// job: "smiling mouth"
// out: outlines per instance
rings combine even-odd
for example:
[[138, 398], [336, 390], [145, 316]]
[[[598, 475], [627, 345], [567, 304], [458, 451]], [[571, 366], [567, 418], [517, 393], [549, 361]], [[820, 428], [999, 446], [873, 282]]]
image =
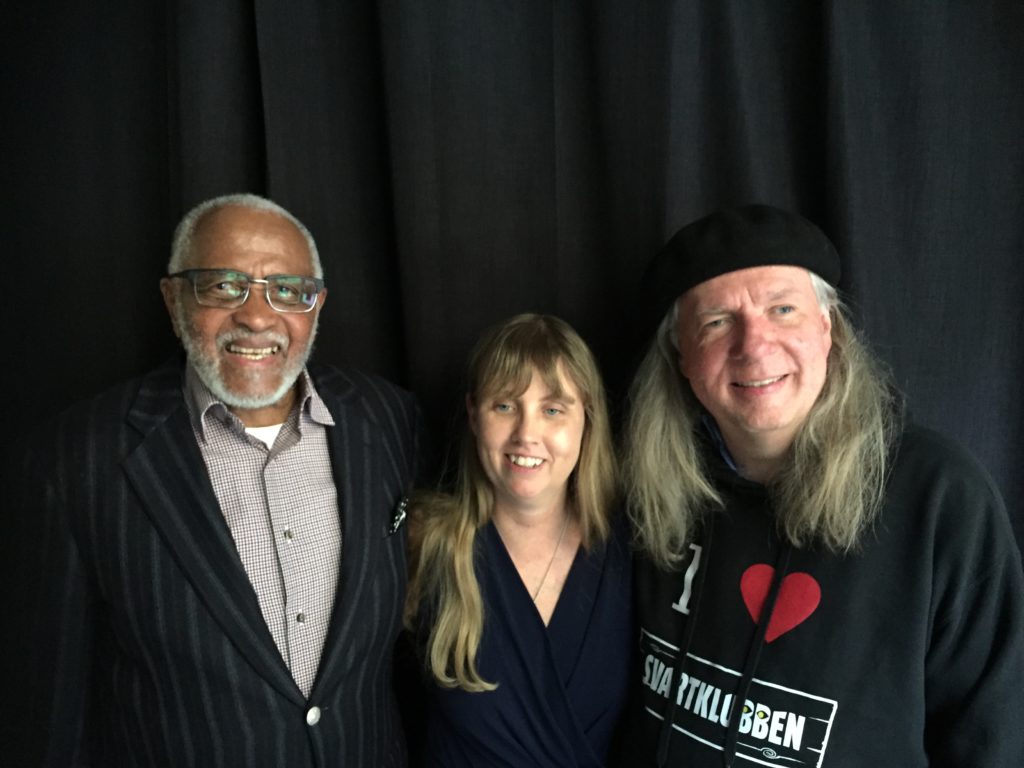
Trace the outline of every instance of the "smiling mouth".
[[525, 468], [534, 468], [541, 465], [544, 461], [544, 460], [540, 458], [516, 455], [510, 454], [506, 454], [506, 457], [509, 461], [517, 466]]
[[277, 354], [280, 350], [280, 346], [272, 346], [260, 348], [240, 346], [233, 344], [227, 344], [226, 349], [229, 353], [237, 355], [249, 360], [258, 361]]
[[733, 385], [742, 388], [759, 388], [768, 386], [782, 380], [785, 376], [784, 375], [771, 378], [748, 381], [734, 382]]

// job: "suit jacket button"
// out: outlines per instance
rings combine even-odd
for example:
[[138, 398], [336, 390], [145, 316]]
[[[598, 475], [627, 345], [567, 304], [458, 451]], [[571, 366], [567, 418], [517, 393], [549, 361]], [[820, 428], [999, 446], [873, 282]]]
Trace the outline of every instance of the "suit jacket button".
[[306, 721], [309, 726], [316, 726], [320, 720], [321, 715], [321, 711], [319, 707], [313, 706], [306, 712]]

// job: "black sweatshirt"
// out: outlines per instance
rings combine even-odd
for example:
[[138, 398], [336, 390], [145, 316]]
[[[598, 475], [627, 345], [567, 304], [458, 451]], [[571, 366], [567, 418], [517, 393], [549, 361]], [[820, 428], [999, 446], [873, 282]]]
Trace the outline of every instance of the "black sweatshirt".
[[781, 544], [764, 487], [738, 478], [711, 449], [707, 459], [727, 508], [711, 516], [676, 572], [659, 571], [645, 557], [638, 558], [635, 584], [640, 650], [620, 759], [622, 765], [714, 766], [739, 765], [897, 767], [936, 766], [1022, 768], [1024, 757], [1024, 576], [1006, 511], [988, 475], [960, 449], [932, 432], [908, 427], [898, 449], [882, 514], [856, 553], [844, 556]]

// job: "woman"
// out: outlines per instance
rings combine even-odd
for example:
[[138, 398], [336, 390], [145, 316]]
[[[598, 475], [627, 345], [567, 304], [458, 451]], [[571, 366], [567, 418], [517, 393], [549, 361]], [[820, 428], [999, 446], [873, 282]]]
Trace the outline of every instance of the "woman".
[[511, 318], [485, 334], [471, 354], [466, 401], [468, 424], [453, 495], [422, 495], [412, 504], [410, 587], [405, 617], [422, 641], [430, 685], [424, 765], [602, 766], [625, 695], [631, 643], [629, 551], [621, 524], [612, 518], [616, 482], [605, 395], [593, 355], [571, 326], [552, 316], [525, 314]]

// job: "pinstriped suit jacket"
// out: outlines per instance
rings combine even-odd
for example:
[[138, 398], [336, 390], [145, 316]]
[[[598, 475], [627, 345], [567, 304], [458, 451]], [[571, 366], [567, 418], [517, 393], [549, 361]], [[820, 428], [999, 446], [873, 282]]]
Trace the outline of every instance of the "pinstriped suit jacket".
[[404, 531], [388, 533], [398, 504], [414, 478], [418, 414], [411, 395], [376, 377], [310, 365], [316, 387], [337, 422], [328, 432], [342, 517], [343, 549], [336, 603], [317, 679], [308, 702], [293, 681], [272, 640], [218, 504], [193, 435], [182, 393], [182, 368], [179, 361], [111, 391], [67, 413], [31, 460], [18, 511], [21, 568], [13, 586], [28, 620], [20, 635], [29, 641], [18, 661], [17, 746], [0, 754], [4, 765], [189, 766], [398, 766], [406, 763], [405, 745], [392, 687], [392, 648], [400, 626], [406, 576]]

